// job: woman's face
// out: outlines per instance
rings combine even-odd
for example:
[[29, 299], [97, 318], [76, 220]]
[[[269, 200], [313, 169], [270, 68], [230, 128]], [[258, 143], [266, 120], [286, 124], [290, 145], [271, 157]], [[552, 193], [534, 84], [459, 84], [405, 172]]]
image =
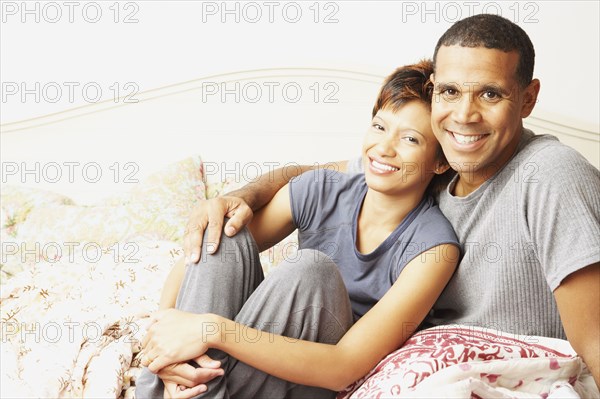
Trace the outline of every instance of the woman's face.
[[419, 189], [424, 191], [434, 175], [434, 171], [439, 163], [436, 156], [438, 144], [431, 127], [431, 114], [427, 106], [421, 102], [414, 100], [403, 105], [395, 112], [388, 108], [379, 110], [372, 120], [371, 126], [366, 135], [363, 145], [363, 159], [366, 182], [371, 189], [390, 195], [397, 195]]

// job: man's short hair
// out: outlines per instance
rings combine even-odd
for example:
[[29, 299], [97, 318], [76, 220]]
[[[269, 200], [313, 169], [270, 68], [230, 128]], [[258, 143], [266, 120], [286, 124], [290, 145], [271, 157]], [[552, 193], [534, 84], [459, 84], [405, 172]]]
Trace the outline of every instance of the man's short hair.
[[433, 58], [434, 70], [436, 63], [438, 50], [443, 46], [480, 47], [500, 50], [506, 52], [517, 51], [519, 58], [516, 73], [517, 80], [522, 87], [528, 86], [533, 77], [535, 53], [533, 45], [529, 37], [523, 29], [509, 20], [500, 16], [491, 14], [479, 14], [464, 19], [457, 22], [446, 31], [439, 40], [436, 46]]

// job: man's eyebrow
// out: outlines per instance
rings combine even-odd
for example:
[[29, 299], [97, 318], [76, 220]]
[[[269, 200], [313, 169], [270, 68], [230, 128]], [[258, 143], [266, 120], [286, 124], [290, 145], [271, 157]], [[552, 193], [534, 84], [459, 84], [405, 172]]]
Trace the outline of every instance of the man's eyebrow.
[[457, 83], [451, 82], [449, 83], [443, 82], [439, 83], [436, 83], [434, 89], [434, 90], [439, 91], [441, 91], [447, 89], [459, 89], [459, 85]]
[[482, 85], [480, 89], [478, 91], [482, 92], [489, 91], [493, 91], [498, 93], [504, 96], [507, 96], [511, 94], [511, 91], [497, 84], [493, 84], [489, 83], [491, 84], [486, 84]]

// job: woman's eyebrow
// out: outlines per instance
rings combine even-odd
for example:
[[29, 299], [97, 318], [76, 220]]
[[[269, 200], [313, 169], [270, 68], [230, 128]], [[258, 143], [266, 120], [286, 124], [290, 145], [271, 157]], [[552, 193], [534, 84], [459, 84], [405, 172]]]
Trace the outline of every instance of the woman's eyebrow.
[[422, 137], [424, 139], [426, 139], [425, 135], [419, 131], [413, 128], [404, 128], [406, 129], [402, 129], [402, 131], [410, 131], [416, 133]]

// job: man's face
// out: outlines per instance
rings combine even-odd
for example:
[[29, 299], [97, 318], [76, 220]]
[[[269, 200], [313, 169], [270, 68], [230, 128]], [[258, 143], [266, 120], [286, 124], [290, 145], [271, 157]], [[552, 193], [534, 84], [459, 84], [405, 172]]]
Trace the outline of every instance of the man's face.
[[516, 77], [516, 70], [519, 57], [517, 52], [506, 52], [481, 47], [471, 48], [456, 46], [442, 46], [438, 51], [436, 63], [436, 73], [432, 76], [435, 86], [432, 104], [432, 125], [434, 133], [439, 141], [450, 164], [469, 185], [477, 187], [491, 177], [508, 162], [517, 147], [521, 135], [522, 118], [527, 117], [533, 108], [539, 87], [537, 79], [525, 89], [519, 87]]

